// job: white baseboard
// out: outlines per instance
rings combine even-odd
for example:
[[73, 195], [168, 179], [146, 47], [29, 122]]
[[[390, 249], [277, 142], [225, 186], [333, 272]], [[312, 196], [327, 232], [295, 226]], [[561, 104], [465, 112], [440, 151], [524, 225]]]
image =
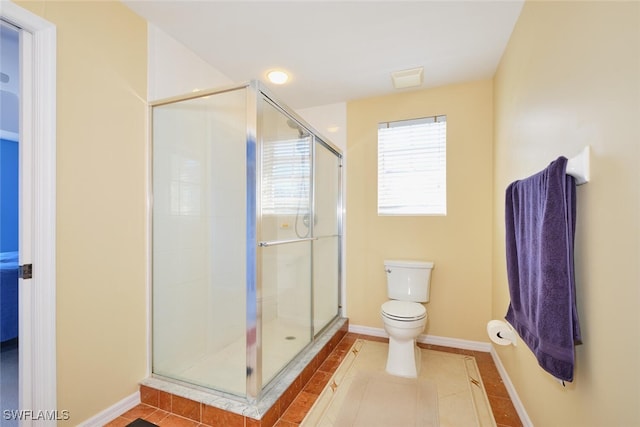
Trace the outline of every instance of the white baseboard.
[[455, 348], [469, 350], [484, 352], [490, 352], [492, 347], [490, 343], [486, 342], [482, 342], [452, 338], [427, 335], [422, 335], [418, 337], [417, 341], [421, 343]]
[[139, 390], [138, 391], [116, 403], [93, 417], [77, 425], [80, 427], [99, 427], [103, 426], [129, 410], [141, 403]]
[[384, 329], [357, 325], [349, 324], [348, 331], [354, 333], [372, 336], [379, 337], [388, 338], [388, 335]]
[[533, 427], [533, 424], [526, 411], [518, 395], [518, 394], [505, 369], [498, 354], [492, 346], [491, 352], [490, 352], [497, 369], [517, 412], [524, 427]]
[[[524, 427], [533, 427], [533, 425], [499, 357], [492, 344], [488, 342], [481, 342], [427, 335], [420, 335], [417, 340], [421, 343], [470, 350], [485, 352], [490, 353], [492, 357], [497, 369]], [[383, 337], [387, 339], [388, 335], [384, 329], [350, 324], [349, 327], [349, 332], [378, 337]]]
[[[482, 342], [458, 339], [428, 335], [421, 335], [417, 338], [417, 342], [427, 344], [477, 351], [486, 352], [490, 352], [492, 348], [491, 344], [487, 342]], [[388, 335], [384, 329], [350, 324], [349, 327], [349, 332], [372, 336], [387, 338]]]

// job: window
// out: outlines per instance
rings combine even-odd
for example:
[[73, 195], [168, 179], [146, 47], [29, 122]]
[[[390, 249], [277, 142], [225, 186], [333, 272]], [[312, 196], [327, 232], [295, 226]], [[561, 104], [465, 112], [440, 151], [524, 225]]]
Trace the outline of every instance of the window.
[[378, 215], [446, 215], [446, 115], [433, 117], [382, 123], [378, 127]]

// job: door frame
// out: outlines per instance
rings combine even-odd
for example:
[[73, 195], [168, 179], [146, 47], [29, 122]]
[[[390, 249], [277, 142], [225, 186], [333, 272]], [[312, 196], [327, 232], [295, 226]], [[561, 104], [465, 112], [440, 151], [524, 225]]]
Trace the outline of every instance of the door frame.
[[[9, 1], [2, 0], [0, 15], [2, 19], [20, 28], [20, 77], [21, 81], [20, 100], [20, 264], [33, 264], [33, 279], [19, 279], [19, 359], [20, 409], [38, 411], [52, 411], [57, 409], [56, 377], [56, 189], [56, 29], [55, 25]], [[50, 420], [39, 420], [38, 425], [55, 427], [56, 419]], [[34, 419], [22, 418], [21, 427], [34, 425]]]

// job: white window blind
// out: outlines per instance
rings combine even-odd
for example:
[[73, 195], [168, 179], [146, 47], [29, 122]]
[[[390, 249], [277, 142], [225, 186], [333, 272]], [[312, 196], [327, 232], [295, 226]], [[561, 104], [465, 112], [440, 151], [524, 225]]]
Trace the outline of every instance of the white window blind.
[[299, 139], [264, 142], [262, 157], [262, 213], [267, 214], [289, 214], [308, 213], [310, 201], [309, 193], [310, 187], [310, 138], [301, 138]]
[[378, 125], [378, 215], [446, 215], [446, 115], [433, 117], [383, 123]]

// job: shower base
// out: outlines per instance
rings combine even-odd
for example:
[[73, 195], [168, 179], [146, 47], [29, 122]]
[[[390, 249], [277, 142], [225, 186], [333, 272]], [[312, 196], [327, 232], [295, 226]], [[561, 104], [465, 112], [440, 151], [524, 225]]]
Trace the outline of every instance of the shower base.
[[[246, 367], [245, 358], [237, 355], [244, 355], [247, 337], [243, 336], [221, 350], [203, 357], [192, 365], [178, 373], [177, 377], [188, 383], [197, 384], [204, 386], [215, 385], [216, 389], [238, 395], [243, 395], [246, 388], [246, 376], [244, 375]], [[307, 344], [309, 337], [309, 328], [278, 319], [265, 323], [262, 328], [263, 344], [262, 362], [263, 384], [275, 377], [284, 364], [293, 359]], [[265, 348], [268, 342], [269, 348]]]
[[[253, 403], [232, 394], [175, 383], [163, 378], [152, 377], [142, 380], [140, 390], [142, 403], [200, 422], [205, 422], [203, 417], [224, 421], [219, 425], [240, 425], [269, 427], [273, 425], [344, 336], [348, 329], [348, 318], [338, 318], [305, 350], [295, 358], [282, 372], [278, 373], [272, 382], [264, 389], [259, 401]], [[203, 360], [201, 364], [190, 369], [203, 369], [215, 360]], [[265, 360], [266, 368], [271, 362]], [[267, 371], [267, 376], [271, 374]]]

